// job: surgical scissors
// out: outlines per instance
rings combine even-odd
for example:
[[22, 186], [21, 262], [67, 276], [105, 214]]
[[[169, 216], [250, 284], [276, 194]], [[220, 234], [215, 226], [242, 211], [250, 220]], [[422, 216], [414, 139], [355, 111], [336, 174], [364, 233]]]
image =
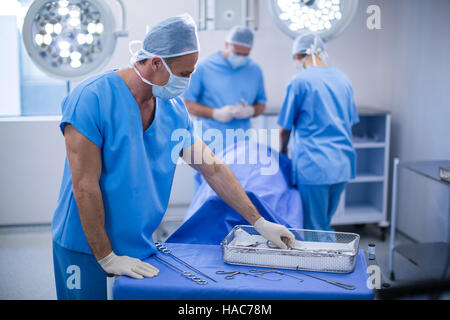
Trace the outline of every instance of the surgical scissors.
[[155, 242], [155, 245], [158, 250], [164, 254], [168, 254], [169, 255], [176, 260], [189, 268], [202, 275], [206, 277], [215, 282], [217, 282], [216, 280], [203, 273], [197, 269], [187, 263], [181, 259], [177, 257], [172, 253], [170, 249], [169, 249], [165, 246], [159, 242]]
[[238, 271], [233, 271], [229, 272], [225, 271], [216, 271], [216, 275], [217, 274], [227, 275], [225, 277], [226, 280], [230, 280], [234, 279], [236, 275], [241, 274], [248, 276], [251, 276], [261, 278], [266, 280], [275, 281], [279, 281], [282, 279], [272, 279], [264, 277], [262, 274], [252, 274], [244, 272]]
[[277, 273], [277, 274], [286, 276], [294, 278], [300, 281], [301, 282], [305, 281], [304, 280], [300, 278], [284, 272], [277, 270], [262, 270], [253, 269], [249, 270], [250, 273], [254, 273], [262, 275], [264, 275], [268, 273]]
[[203, 279], [188, 271], [184, 271], [166, 261], [156, 256], [155, 257], [156, 259], [161, 262], [171, 267], [177, 271], [181, 273], [181, 275], [194, 282], [200, 285], [206, 285], [207, 283], [207, 281]]

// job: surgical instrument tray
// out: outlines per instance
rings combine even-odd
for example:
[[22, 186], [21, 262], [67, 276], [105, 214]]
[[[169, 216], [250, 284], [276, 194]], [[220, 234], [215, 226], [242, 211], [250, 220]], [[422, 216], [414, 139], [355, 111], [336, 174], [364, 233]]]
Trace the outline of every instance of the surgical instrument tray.
[[267, 241], [251, 226], [235, 226], [227, 236], [221, 243], [223, 261], [228, 264], [270, 268], [337, 273], [349, 273], [353, 271], [355, 267], [358, 253], [360, 236], [353, 233], [348, 233], [304, 230], [298, 229], [288, 229], [295, 235], [295, 250], [284, 250], [267, 246]]

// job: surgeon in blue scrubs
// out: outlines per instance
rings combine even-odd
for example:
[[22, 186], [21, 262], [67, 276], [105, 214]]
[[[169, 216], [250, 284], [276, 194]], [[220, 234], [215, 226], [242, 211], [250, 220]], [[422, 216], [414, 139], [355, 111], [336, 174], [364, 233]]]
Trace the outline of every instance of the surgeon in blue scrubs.
[[222, 199], [245, 218], [261, 235], [285, 249], [293, 245], [294, 236], [283, 226], [269, 222], [262, 218], [228, 167], [215, 156], [193, 132], [193, 126], [183, 101], [178, 96], [186, 90], [198, 59], [198, 41], [195, 23], [189, 15], [182, 15], [164, 20], [150, 30], [142, 44], [142, 48], [133, 55], [130, 68], [105, 72], [82, 82], [63, 102], [60, 128], [65, 138], [67, 155], [58, 203], [52, 224], [54, 272], [58, 299], [106, 299], [106, 274], [125, 275], [138, 279], [157, 276], [160, 270], [142, 260], [157, 252], [151, 236], [160, 223], [167, 208], [176, 164], [180, 156], [200, 173]]
[[295, 40], [292, 53], [299, 70], [288, 85], [285, 99], [279, 117], [278, 123], [281, 127], [280, 138], [281, 152], [288, 154], [288, 144], [293, 130], [293, 138], [291, 154], [294, 168], [294, 177], [302, 198], [305, 229], [315, 230], [332, 231], [330, 223], [336, 211], [347, 182], [356, 176], [356, 156], [352, 141], [352, 126], [359, 122], [353, 96], [353, 87], [348, 77], [342, 72], [326, 63], [327, 54], [324, 43], [320, 37], [311, 33], [307, 33], [300, 36]]
[[223, 144], [208, 144], [215, 153], [220, 153], [222, 149], [236, 142], [226, 138], [226, 129], [241, 129], [245, 131], [251, 128], [250, 118], [260, 116], [265, 111], [266, 97], [262, 69], [249, 57], [254, 43], [254, 34], [248, 27], [236, 26], [230, 31], [226, 40], [224, 49], [216, 52], [201, 61], [192, 77], [190, 86], [183, 96], [190, 114], [197, 117], [197, 120], [201, 121], [201, 127], [203, 137], [208, 137], [204, 142], [218, 142], [213, 130], [208, 133], [208, 129], [215, 129], [220, 131]]

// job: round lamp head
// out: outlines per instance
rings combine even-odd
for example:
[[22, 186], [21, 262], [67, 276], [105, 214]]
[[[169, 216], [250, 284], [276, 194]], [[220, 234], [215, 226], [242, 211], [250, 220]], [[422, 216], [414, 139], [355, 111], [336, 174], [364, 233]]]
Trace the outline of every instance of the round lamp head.
[[306, 32], [313, 32], [319, 35], [324, 41], [328, 41], [336, 37], [346, 29], [355, 15], [358, 4], [358, 0], [270, 0], [272, 14], [275, 22], [280, 29], [289, 36], [294, 39], [299, 35]]
[[103, 67], [111, 57], [116, 45], [115, 26], [115, 20], [109, 7], [101, 0], [35, 0], [30, 7], [25, 18], [23, 26], [23, 38], [26, 49], [34, 63], [47, 74], [66, 80], [76, 79]]

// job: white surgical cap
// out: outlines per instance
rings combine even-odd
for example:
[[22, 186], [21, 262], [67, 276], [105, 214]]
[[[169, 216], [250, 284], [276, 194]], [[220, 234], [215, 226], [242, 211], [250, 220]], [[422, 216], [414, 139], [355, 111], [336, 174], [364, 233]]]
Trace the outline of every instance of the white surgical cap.
[[235, 26], [229, 33], [226, 41], [231, 44], [235, 44], [245, 46], [251, 48], [252, 48], [253, 44], [254, 37], [253, 33], [248, 27], [240, 26]]
[[328, 57], [325, 45], [322, 39], [317, 35], [313, 33], [306, 33], [297, 37], [294, 43], [292, 53], [293, 55], [297, 54], [302, 55], [300, 54], [312, 55], [313, 57], [314, 65], [316, 65], [315, 60], [315, 55], [319, 56], [319, 58], [325, 61]]
[[[192, 17], [188, 14], [184, 14], [178, 16], [169, 18], [161, 22], [152, 28], [147, 34], [143, 42], [137, 41], [130, 43], [130, 51], [133, 55], [133, 61], [136, 62], [157, 56], [163, 58], [177, 57], [197, 52], [199, 51], [199, 45], [196, 25]], [[142, 44], [142, 48], [135, 53], [132, 52], [131, 45], [138, 42]]]

